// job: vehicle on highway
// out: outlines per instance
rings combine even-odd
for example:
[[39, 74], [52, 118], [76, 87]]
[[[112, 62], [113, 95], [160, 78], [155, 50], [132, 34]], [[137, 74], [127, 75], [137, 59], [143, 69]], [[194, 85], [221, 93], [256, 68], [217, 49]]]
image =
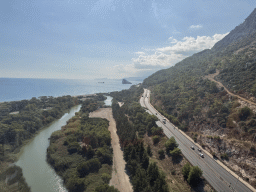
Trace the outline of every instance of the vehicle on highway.
[[192, 147], [190, 148], [194, 150], [194, 146], [190, 146]]
[[198, 147], [198, 151], [201, 152], [201, 149], [199, 148]]
[[156, 114], [157, 116], [157, 113]]
[[199, 153], [200, 157], [204, 158], [204, 155], [201, 153]]
[[166, 119], [164, 117], [163, 122], [165, 125], [166, 123]]
[[142, 96], [143, 98], [143, 95]]

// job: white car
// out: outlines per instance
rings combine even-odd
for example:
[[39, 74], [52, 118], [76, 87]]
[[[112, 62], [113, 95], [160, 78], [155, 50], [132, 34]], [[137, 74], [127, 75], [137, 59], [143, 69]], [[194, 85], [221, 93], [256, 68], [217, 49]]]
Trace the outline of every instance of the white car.
[[200, 157], [204, 158], [204, 155], [201, 153], [199, 153]]
[[190, 146], [192, 147], [190, 148], [194, 150], [194, 146]]

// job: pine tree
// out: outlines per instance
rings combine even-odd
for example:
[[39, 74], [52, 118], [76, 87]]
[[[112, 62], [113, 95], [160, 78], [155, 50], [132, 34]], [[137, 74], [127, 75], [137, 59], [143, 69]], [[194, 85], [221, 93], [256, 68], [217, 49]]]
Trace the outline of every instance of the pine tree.
[[149, 158], [146, 152], [147, 151], [144, 151], [141, 161], [141, 165], [143, 169], [147, 170], [149, 163]]
[[147, 148], [147, 152], [150, 157], [152, 156], [152, 153], [150, 145], [148, 145]]
[[155, 182], [159, 175], [159, 171], [157, 166], [155, 162], [154, 163], [150, 163], [150, 165], [148, 167], [147, 173], [149, 180], [151, 186], [154, 186], [154, 182]]
[[136, 174], [133, 178], [133, 182], [134, 192], [142, 192], [149, 184], [147, 178], [146, 171], [143, 169], [139, 168], [138, 170], [137, 168]]

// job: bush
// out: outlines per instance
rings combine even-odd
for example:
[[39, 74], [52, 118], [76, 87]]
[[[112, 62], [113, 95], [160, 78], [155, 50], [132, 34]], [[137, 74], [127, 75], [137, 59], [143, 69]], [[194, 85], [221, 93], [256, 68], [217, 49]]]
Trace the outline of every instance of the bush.
[[153, 138], [153, 141], [154, 145], [158, 143], [160, 140], [160, 136], [156, 135], [157, 136], [153, 136], [152, 140]]
[[120, 192], [112, 186], [110, 186], [106, 184], [99, 186], [95, 188], [95, 192]]
[[187, 179], [189, 175], [191, 167], [189, 163], [188, 162], [183, 166], [182, 171], [182, 173], [185, 179]]
[[163, 159], [165, 157], [165, 153], [163, 149], [162, 149], [158, 151], [159, 157], [161, 159]]
[[77, 171], [78, 171], [80, 177], [84, 177], [90, 173], [93, 172], [98, 172], [99, 168], [100, 170], [101, 165], [99, 159], [95, 158], [93, 159], [92, 159], [88, 161], [82, 163], [77, 167]]
[[250, 108], [246, 106], [246, 107], [241, 108], [239, 111], [239, 117], [241, 121], [245, 121], [252, 113], [251, 109]]
[[163, 131], [161, 127], [152, 127], [151, 129], [151, 133], [154, 135], [162, 135]]
[[194, 142], [197, 142], [197, 136], [195, 134], [193, 137]]
[[229, 158], [227, 154], [228, 153], [223, 153], [225, 154], [221, 154], [221, 158], [224, 160], [229, 160]]

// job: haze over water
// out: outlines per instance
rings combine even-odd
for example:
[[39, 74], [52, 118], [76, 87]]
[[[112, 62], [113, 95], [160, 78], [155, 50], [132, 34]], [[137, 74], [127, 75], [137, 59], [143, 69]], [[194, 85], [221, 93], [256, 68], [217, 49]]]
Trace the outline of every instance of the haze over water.
[[[7, 101], [13, 101], [27, 99], [31, 99], [32, 97], [47, 96], [54, 96], [52, 97], [67, 95], [77, 95], [99, 93], [103, 93], [107, 92], [118, 91], [130, 88], [130, 86], [136, 84], [141, 83], [141, 81], [130, 81], [134, 84], [121, 84], [122, 81], [116, 79], [112, 80], [108, 79], [100, 80], [81, 80], [47, 79], [34, 79], [12, 78], [0, 78], [0, 102]], [[99, 82], [105, 82], [103, 83], [97, 83]]]

